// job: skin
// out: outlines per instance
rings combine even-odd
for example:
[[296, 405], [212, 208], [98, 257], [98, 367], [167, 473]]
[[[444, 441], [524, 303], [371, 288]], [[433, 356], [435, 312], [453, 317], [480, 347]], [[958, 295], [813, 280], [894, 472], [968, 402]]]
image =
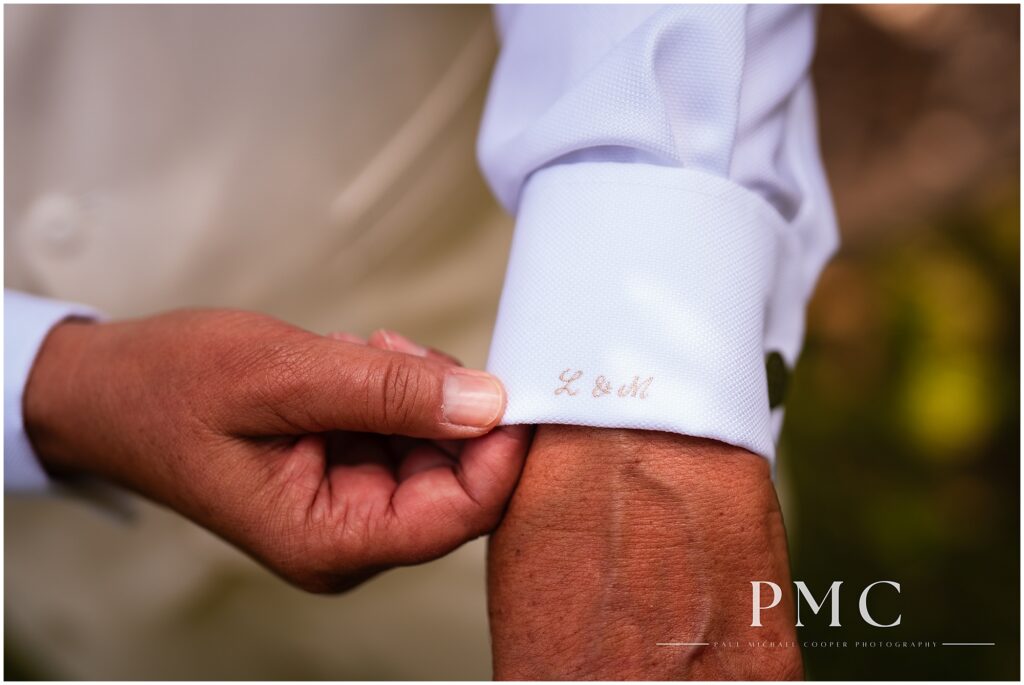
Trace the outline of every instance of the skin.
[[[54, 327], [42, 346], [25, 389], [23, 412], [27, 432], [45, 468], [57, 478], [97, 477], [110, 480], [167, 506], [223, 537], [293, 584], [313, 592], [340, 592], [387, 568], [435, 559], [495, 527], [519, 476], [531, 434], [524, 427], [495, 428], [504, 404], [504, 392], [493, 377], [461, 369], [454, 360], [387, 332], [377, 332], [368, 343], [348, 334], [319, 336], [266, 316], [236, 311], [210, 310], [175, 312], [138, 320], [99, 324], [70, 321]], [[476, 426], [451, 421], [454, 405], [443, 392], [452, 373], [494, 388], [499, 401]]]
[[[628, 679], [651, 680], [696, 679], [801, 679], [802, 663], [796, 640], [792, 596], [786, 592], [778, 607], [761, 612], [763, 627], [752, 628], [752, 580], [771, 580], [783, 588], [791, 587], [784, 526], [766, 460], [723, 443], [666, 433], [547, 425], [538, 428], [520, 483], [489, 546], [488, 587], [495, 677], [499, 679]], [[656, 646], [660, 642], [727, 642], [718, 646]], [[748, 646], [748, 641], [789, 642], [783, 647]], [[765, 606], [772, 600], [766, 588]]]
[[[802, 676], [797, 647], [748, 647], [747, 640], [796, 643], [791, 596], [763, 615], [763, 628], [751, 628], [750, 580], [769, 580], [790, 587], [785, 532], [765, 460], [721, 443], [665, 433], [541, 425], [531, 448], [528, 428], [493, 428], [500, 414], [474, 428], [449, 422], [442, 390], [457, 361], [385, 331], [375, 333], [368, 342], [344, 332], [321, 337], [261, 315], [215, 310], [178, 312], [114, 324], [63, 323], [44, 342], [26, 388], [23, 411], [28, 434], [46, 469], [57, 478], [102, 477], [163, 503], [225, 538], [295, 585], [314, 592], [344, 591], [385, 568], [431, 560], [496, 527], [489, 549], [488, 584], [495, 676], [505, 679], [782, 679]], [[658, 647], [657, 642], [729, 642], [729, 647]]]

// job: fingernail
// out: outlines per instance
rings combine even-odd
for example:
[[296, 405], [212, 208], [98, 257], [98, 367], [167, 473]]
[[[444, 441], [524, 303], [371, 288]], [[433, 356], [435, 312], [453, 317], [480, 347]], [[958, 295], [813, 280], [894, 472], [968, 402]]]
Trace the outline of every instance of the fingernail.
[[444, 383], [444, 416], [450, 423], [464, 426], [481, 427], [489, 426], [496, 420], [504, 405], [504, 393], [499, 381], [487, 373], [460, 369], [451, 371], [447, 376]]
[[379, 333], [383, 339], [388, 349], [404, 353], [422, 357], [427, 356], [428, 350], [424, 347], [393, 331], [381, 330]]

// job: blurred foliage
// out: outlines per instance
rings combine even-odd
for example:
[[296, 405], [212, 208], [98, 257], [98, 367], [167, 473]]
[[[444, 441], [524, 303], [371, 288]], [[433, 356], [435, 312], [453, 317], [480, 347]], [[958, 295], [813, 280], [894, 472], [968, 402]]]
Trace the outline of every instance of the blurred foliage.
[[[805, 349], [791, 386], [780, 452], [795, 576], [821, 596], [834, 580], [843, 580], [842, 628], [827, 628], [827, 621], [805, 621], [801, 640], [847, 640], [848, 649], [804, 649], [809, 679], [1019, 679], [1020, 248], [1020, 116], [1019, 7], [950, 5], [828, 6], [822, 9], [814, 73], [819, 96], [822, 148], [836, 202], [844, 246], [823, 275], [810, 307]], [[900, 596], [871, 595], [880, 616], [903, 615], [900, 627], [873, 628], [859, 619], [857, 597], [866, 584], [883, 579], [901, 582]], [[993, 647], [853, 648], [852, 642], [863, 639], [950, 642], [995, 642]]]
[[[801, 640], [879, 640], [995, 642], [995, 647], [941, 647], [933, 649], [804, 649], [810, 679], [1017, 679], [1019, 675], [1019, 396], [1020, 324], [1018, 183], [1016, 179], [988, 197], [919, 227], [892, 227], [878, 243], [844, 250], [826, 271], [810, 309], [808, 339], [790, 394], [780, 462], [789, 479], [794, 575], [821, 595], [834, 580], [843, 580], [843, 628], [827, 628], [827, 621], [805, 621]], [[895, 606], [878, 609], [880, 617], [902, 612], [902, 625], [885, 630], [861, 622], [855, 600], [863, 587], [881, 578], [900, 582], [903, 588]]]

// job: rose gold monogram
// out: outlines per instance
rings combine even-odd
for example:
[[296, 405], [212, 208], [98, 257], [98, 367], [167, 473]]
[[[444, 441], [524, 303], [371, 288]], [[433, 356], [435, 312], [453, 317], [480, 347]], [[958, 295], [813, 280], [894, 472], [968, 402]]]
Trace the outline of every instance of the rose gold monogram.
[[[653, 375], [641, 381], [641, 375], [635, 375], [630, 383], [620, 385], [615, 394], [620, 398], [636, 398], [642, 400], [647, 398], [654, 379]], [[576, 396], [579, 391], [572, 386], [575, 382], [580, 380], [584, 374], [583, 370], [567, 368], [557, 377], [563, 384], [554, 390], [554, 395]], [[613, 384], [612, 380], [603, 375], [597, 375], [594, 379], [594, 385], [591, 391], [592, 398], [600, 398], [607, 395], [612, 395]]]
[[563, 381], [563, 385], [554, 391], [555, 396], [564, 393], [574, 397], [578, 392], [569, 387], [572, 383], [578, 380], [583, 374], [583, 370], [577, 370], [573, 375], [569, 376], [571, 369], [567, 368], [559, 375], [559, 380]]
[[653, 377], [649, 377], [641, 383], [639, 375], [634, 377], [630, 386], [622, 385], [618, 390], [618, 397], [626, 397], [627, 395], [631, 397], [639, 397], [639, 399], [645, 399], [647, 396], [647, 392], [650, 386], [653, 381]]

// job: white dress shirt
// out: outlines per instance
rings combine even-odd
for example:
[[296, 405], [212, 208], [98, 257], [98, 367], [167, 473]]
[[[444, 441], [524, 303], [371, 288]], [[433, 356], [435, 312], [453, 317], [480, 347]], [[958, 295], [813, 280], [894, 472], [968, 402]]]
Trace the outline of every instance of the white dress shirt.
[[819, 273], [838, 243], [835, 219], [817, 145], [814, 98], [808, 71], [814, 46], [815, 10], [807, 6], [529, 6], [502, 6], [497, 11], [502, 43], [477, 148], [481, 166], [498, 199], [518, 219], [487, 369], [503, 380], [510, 396], [504, 423], [554, 423], [661, 430], [722, 440], [772, 459], [782, 410], [770, 410], [765, 357], [775, 352], [792, 368], [801, 347], [805, 306]]
[[55, 324], [72, 317], [97, 318], [96, 312], [88, 307], [35, 296], [5, 289], [4, 294], [4, 472], [5, 490], [30, 491], [41, 491], [47, 488], [50, 481], [36, 458], [25, 430], [22, 413], [23, 395], [33, 363], [46, 336]]
[[[504, 381], [510, 397], [504, 423], [562, 423], [654, 429], [720, 439], [771, 458], [781, 413], [769, 411], [764, 356], [777, 350], [791, 367], [802, 341], [804, 308], [818, 273], [836, 245], [835, 223], [817, 149], [813, 95], [807, 72], [813, 49], [814, 11], [806, 7], [501, 6], [496, 12], [503, 43], [479, 140], [480, 163], [500, 202], [518, 218], [488, 369]], [[44, 489], [47, 482], [24, 432], [20, 404], [32, 364], [47, 331], [66, 316], [95, 316], [89, 308], [5, 291], [5, 489]]]

